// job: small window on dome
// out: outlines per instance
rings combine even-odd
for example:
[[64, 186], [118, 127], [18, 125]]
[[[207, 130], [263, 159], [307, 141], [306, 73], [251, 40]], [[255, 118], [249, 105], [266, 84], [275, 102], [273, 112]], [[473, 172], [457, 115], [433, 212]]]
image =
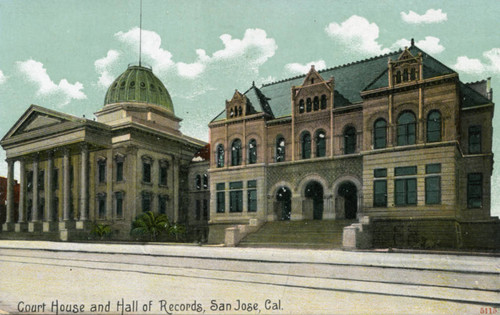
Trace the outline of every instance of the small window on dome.
[[122, 80], [121, 87], [124, 87], [126, 83], [127, 82], [123, 81]]
[[145, 86], [146, 86], [144, 82], [141, 82], [140, 85], [143, 89]]
[[153, 84], [150, 84], [150, 89], [152, 90], [156, 89], [155, 88]]
[[159, 92], [162, 93], [162, 91], [161, 87], [158, 87]]
[[115, 89], [118, 85], [118, 83], [115, 83], [114, 86]]
[[134, 87], [135, 85], [135, 81], [131, 81], [130, 83], [130, 87]]

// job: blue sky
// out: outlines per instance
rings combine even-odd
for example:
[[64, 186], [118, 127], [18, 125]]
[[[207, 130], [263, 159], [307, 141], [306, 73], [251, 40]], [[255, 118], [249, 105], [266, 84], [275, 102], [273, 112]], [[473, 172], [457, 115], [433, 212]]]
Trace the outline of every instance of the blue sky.
[[[255, 81], [257, 85], [305, 73], [312, 64], [321, 69], [371, 57], [408, 45], [411, 38], [415, 38], [416, 45], [458, 72], [463, 82], [477, 81], [491, 76], [495, 102], [500, 89], [500, 38], [498, 34], [500, 1], [233, 1], [167, 1], [143, 0], [143, 60], [165, 84], [173, 99], [176, 115], [184, 119], [181, 130], [188, 135], [208, 141], [208, 122], [223, 109], [225, 100], [230, 98], [236, 89], [244, 91]], [[107, 85], [131, 64], [138, 61], [139, 0], [98, 0], [74, 1], [70, 0], [16, 1], [0, 0], [0, 135], [4, 135], [31, 103], [76, 115], [90, 117], [102, 107]], [[495, 169], [493, 180], [493, 213], [500, 216], [500, 177]], [[0, 176], [6, 176], [6, 163], [0, 163]], [[495, 131], [500, 129], [499, 113], [494, 118]], [[498, 140], [494, 138], [494, 153], [500, 153]], [[5, 153], [0, 149], [0, 160], [5, 160]]]

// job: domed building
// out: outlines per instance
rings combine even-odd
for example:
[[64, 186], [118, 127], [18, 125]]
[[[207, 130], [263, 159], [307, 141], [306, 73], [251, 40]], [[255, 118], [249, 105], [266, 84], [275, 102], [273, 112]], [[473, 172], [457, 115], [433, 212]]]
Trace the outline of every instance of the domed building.
[[[3, 226], [3, 231], [13, 238], [56, 239], [66, 240], [87, 238], [94, 223], [110, 225], [113, 239], [129, 239], [132, 221], [141, 213], [147, 211], [166, 214], [171, 222], [189, 224], [189, 218], [196, 215], [189, 215], [189, 186], [190, 167], [194, 156], [207, 144], [199, 140], [183, 135], [180, 130], [180, 118], [175, 115], [173, 103], [168, 91], [164, 85], [154, 74], [150, 68], [134, 65], [127, 68], [110, 86], [106, 94], [103, 107], [95, 113], [96, 121], [69, 115], [35, 105], [31, 106], [5, 136], [0, 143], [6, 151], [8, 166], [8, 182], [13, 183], [14, 163], [20, 163], [20, 198], [18, 210], [8, 205], [6, 222]], [[196, 164], [196, 169], [202, 171], [206, 162]], [[8, 199], [12, 195], [12, 185], [8, 185]]]

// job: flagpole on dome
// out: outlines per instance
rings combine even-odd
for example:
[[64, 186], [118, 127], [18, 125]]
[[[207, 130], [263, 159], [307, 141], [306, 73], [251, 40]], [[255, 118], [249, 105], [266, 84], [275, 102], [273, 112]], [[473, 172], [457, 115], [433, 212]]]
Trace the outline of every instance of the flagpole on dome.
[[142, 0], [140, 0], [140, 21], [139, 36], [140, 34], [139, 43], [139, 66], [141, 66], [141, 62], [142, 44]]

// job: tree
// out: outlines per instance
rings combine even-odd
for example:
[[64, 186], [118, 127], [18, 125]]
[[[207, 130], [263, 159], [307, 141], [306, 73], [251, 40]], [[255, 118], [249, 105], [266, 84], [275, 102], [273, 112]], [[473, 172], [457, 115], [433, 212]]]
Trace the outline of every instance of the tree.
[[106, 236], [110, 235], [112, 231], [110, 226], [105, 224], [94, 224], [94, 225], [91, 231], [91, 234], [97, 237], [101, 240], [103, 240]]
[[169, 220], [166, 215], [162, 214], [156, 214], [151, 211], [146, 212], [141, 214], [133, 221], [132, 226], [131, 234], [140, 235], [149, 235], [151, 241], [156, 241], [157, 237], [163, 232], [168, 230], [170, 226]]

